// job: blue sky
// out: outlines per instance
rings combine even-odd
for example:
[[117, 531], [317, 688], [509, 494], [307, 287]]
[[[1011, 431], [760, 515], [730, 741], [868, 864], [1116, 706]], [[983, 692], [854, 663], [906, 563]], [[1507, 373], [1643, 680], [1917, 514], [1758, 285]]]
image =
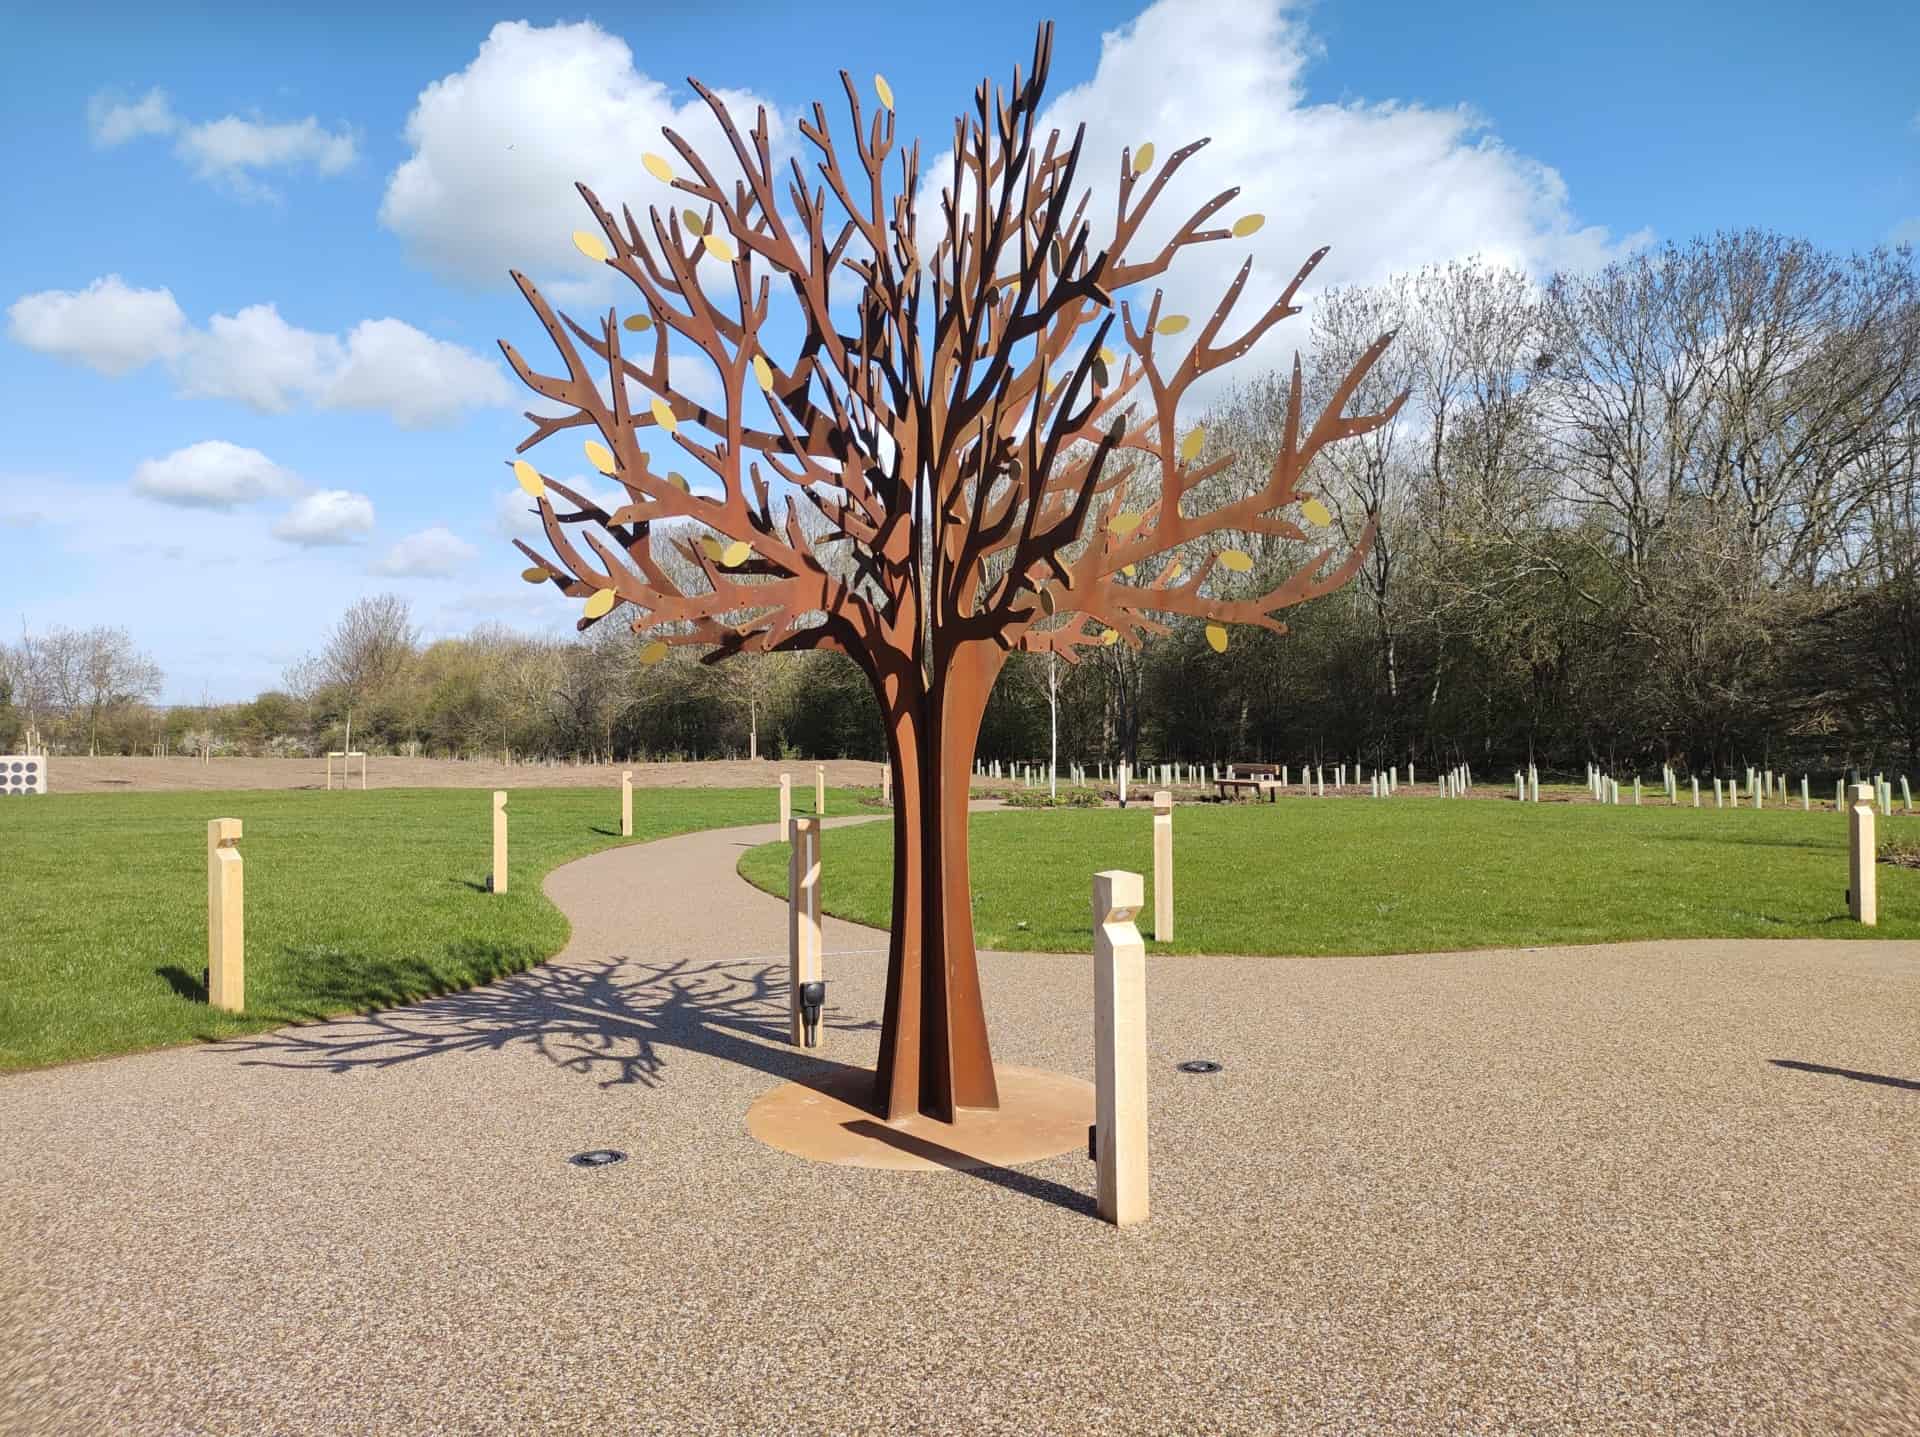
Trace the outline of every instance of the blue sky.
[[[259, 5], [143, 8], [78, 21], [57, 5], [12, 18], [0, 69], [0, 162], [10, 223], [0, 227], [0, 384], [10, 421], [0, 465], [0, 637], [52, 625], [124, 624], [168, 672], [167, 701], [246, 697], [269, 685], [362, 593], [400, 591], [430, 637], [493, 621], [530, 631], [571, 629], [571, 605], [518, 582], [508, 460], [538, 402], [509, 373], [494, 342], [505, 337], [542, 368], [552, 351], [505, 269], [522, 267], [577, 315], [623, 300], [567, 242], [588, 218], [568, 182], [585, 177], [608, 199], [664, 199], [637, 166], [662, 121], [690, 101], [685, 75], [760, 98], [786, 125], [816, 96], [844, 126], [837, 71], [889, 77], [902, 129], [938, 156], [981, 74], [1002, 77], [1031, 50], [1034, 10], [976, 5], [962, 27], [945, 7], [711, 5], [664, 12], [353, 5], [299, 18]], [[1215, 136], [1190, 179], [1207, 192], [1238, 182], [1269, 219], [1253, 246], [1257, 278], [1280, 284], [1317, 244], [1335, 246], [1320, 279], [1356, 283], [1478, 251], [1544, 275], [1724, 227], [1772, 227], [1844, 251], [1920, 235], [1920, 6], [1840, 3], [1822, 20], [1787, 4], [1468, 5], [1172, 0], [1164, 5], [1060, 4], [1052, 86], [1057, 118], [1087, 123], [1089, 152], [1110, 166], [1122, 144]], [[557, 438], [531, 455], [555, 476], [579, 475], [578, 445]], [[1264, 344], [1247, 363], [1282, 363], [1299, 332]], [[1217, 275], [1171, 279], [1200, 295]]]

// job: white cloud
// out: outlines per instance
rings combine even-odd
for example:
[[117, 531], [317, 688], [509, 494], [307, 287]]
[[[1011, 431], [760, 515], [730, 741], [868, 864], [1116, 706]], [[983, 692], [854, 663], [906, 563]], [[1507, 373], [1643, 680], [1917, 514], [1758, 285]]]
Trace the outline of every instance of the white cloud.
[[305, 401], [317, 408], [383, 411], [402, 428], [416, 429], [455, 422], [467, 408], [507, 405], [514, 393], [500, 362], [431, 336], [393, 317], [362, 321], [344, 338], [288, 324], [272, 303], [247, 306], [233, 315], [212, 315], [204, 330], [194, 330], [168, 290], [135, 290], [111, 274], [79, 292], [47, 291], [22, 297], [8, 309], [10, 336], [29, 348], [81, 363], [108, 375], [120, 375], [160, 357], [169, 360], [180, 396], [232, 399], [262, 413], [282, 413]]
[[156, 86], [138, 101], [127, 103], [119, 102], [104, 92], [92, 96], [88, 103], [89, 130], [94, 144], [102, 148], [110, 148], [145, 135], [171, 133], [179, 123], [164, 92]]
[[84, 364], [106, 375], [123, 375], [156, 359], [176, 356], [185, 345], [188, 327], [187, 319], [168, 289], [141, 290], [128, 287], [117, 273], [96, 279], [83, 291], [50, 290], [23, 296], [8, 308], [8, 336], [29, 348]]
[[160, 458], [142, 460], [133, 473], [133, 490], [162, 502], [184, 506], [229, 509], [267, 497], [295, 494], [301, 488], [297, 477], [259, 451], [219, 440], [207, 440], [182, 448]]
[[369, 496], [344, 490], [321, 490], [300, 500], [273, 528], [274, 537], [305, 547], [354, 543], [370, 532], [374, 524], [374, 506]]
[[514, 394], [497, 362], [454, 344], [435, 339], [393, 317], [360, 322], [348, 336], [344, 359], [319, 394], [320, 407], [386, 411], [401, 428], [418, 429], [452, 421], [465, 406], [508, 405]]
[[[421, 92], [405, 128], [413, 153], [390, 175], [379, 218], [404, 239], [417, 258], [444, 276], [472, 284], [498, 285], [510, 267], [542, 276], [593, 277], [596, 293], [608, 272], [572, 249], [570, 233], [595, 224], [573, 184], [584, 181], [608, 206], [682, 202], [640, 168], [640, 155], [651, 150], [677, 161], [660, 128], [670, 125], [710, 161], [724, 181], [735, 173], [728, 147], [704, 102], [692, 94], [679, 106], [663, 83], [636, 71], [628, 45], [589, 22], [542, 27], [518, 21], [496, 24], [468, 67], [434, 82]], [[742, 129], [752, 126], [758, 99], [750, 94], [721, 89], [721, 97]], [[778, 157], [786, 138], [786, 126], [769, 106], [769, 137]]]
[[385, 557], [372, 566], [375, 573], [396, 577], [444, 578], [451, 575], [477, 554], [476, 549], [443, 526], [435, 526], [404, 537], [389, 550]]
[[[1076, 187], [1090, 187], [1094, 248], [1110, 237], [1122, 148], [1154, 142], [1156, 169], [1191, 140], [1211, 140], [1178, 171], [1126, 253], [1133, 260], [1152, 256], [1185, 218], [1218, 192], [1240, 187], [1215, 222], [1224, 226], [1249, 213], [1264, 213], [1265, 225], [1251, 236], [1184, 250], [1156, 285], [1166, 292], [1162, 314], [1189, 314], [1193, 336], [1218, 303], [1242, 260], [1251, 257], [1254, 271], [1222, 333], [1237, 336], [1281, 293], [1310, 254], [1325, 244], [1332, 249], [1300, 296], [1308, 301], [1327, 286], [1382, 282], [1393, 274], [1472, 255], [1542, 276], [1554, 268], [1592, 269], [1647, 242], [1644, 233], [1621, 240], [1576, 220], [1559, 172], [1500, 143], [1485, 120], [1465, 105], [1441, 108], [1392, 100], [1309, 103], [1303, 73], [1319, 47], [1294, 7], [1282, 0], [1163, 0], [1101, 39], [1099, 63], [1089, 82], [1054, 95], [1035, 128], [1042, 137], [1056, 125], [1068, 142], [1078, 122], [1088, 127]], [[1306, 349], [1308, 314], [1278, 324], [1232, 371], [1244, 375], [1287, 363], [1294, 348]], [[919, 212], [938, 217], [938, 185], [950, 175], [951, 155], [940, 155], [926, 168]], [[1127, 294], [1137, 324], [1153, 295]], [[1159, 346], [1163, 363], [1183, 352], [1184, 341]]]
[[306, 163], [323, 176], [337, 175], [351, 166], [357, 148], [351, 133], [326, 131], [313, 116], [295, 123], [272, 123], [231, 116], [182, 129], [178, 148], [182, 157], [190, 162], [199, 178], [218, 180], [246, 189], [253, 185], [253, 172]]
[[328, 132], [313, 115], [296, 122], [276, 122], [234, 115], [189, 125], [175, 113], [164, 91], [155, 87], [137, 102], [122, 102], [106, 92], [96, 93], [88, 102], [89, 130], [95, 147], [110, 148], [147, 135], [177, 135], [175, 153], [201, 179], [221, 184], [246, 197], [269, 198], [273, 193], [257, 180], [258, 172], [307, 164], [324, 176], [336, 175], [350, 167], [356, 155], [356, 141], [349, 131]]

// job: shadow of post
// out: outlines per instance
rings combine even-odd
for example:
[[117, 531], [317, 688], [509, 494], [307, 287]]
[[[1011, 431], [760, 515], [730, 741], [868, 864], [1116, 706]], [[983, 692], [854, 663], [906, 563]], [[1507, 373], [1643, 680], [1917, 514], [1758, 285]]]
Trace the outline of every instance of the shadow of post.
[[1775, 1066], [1798, 1071], [1843, 1077], [1852, 1080], [1920, 1092], [1920, 1081], [1829, 1066], [1796, 1060], [1774, 1059], [1769, 1062]]
[[985, 1163], [928, 1139], [890, 1127], [873, 1119], [860, 1119], [841, 1124], [845, 1130], [860, 1137], [885, 1143], [907, 1153], [994, 1184], [1025, 1196], [1035, 1197], [1066, 1209], [1091, 1215], [1098, 1211], [1095, 1197], [1049, 1179], [1015, 1169]]

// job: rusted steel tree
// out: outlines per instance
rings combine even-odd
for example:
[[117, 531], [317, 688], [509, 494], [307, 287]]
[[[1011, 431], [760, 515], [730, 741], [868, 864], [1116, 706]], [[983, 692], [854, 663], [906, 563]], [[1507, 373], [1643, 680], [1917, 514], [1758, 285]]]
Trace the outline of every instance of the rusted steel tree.
[[[844, 71], [854, 153], [844, 155], [819, 104], [799, 127], [817, 154], [818, 186], [796, 159], [785, 187], [775, 173], [764, 109], [744, 135], [718, 95], [690, 79], [719, 122], [740, 173], [726, 180], [674, 131], [664, 132], [681, 165], [649, 153], [644, 166], [693, 203], [616, 216], [581, 185], [600, 232], [577, 232], [575, 243], [629, 280], [645, 308], [622, 320], [610, 311], [590, 329], [556, 313], [524, 274], [513, 276], [566, 362], [564, 375], [539, 374], [506, 342], [504, 354], [526, 385], [571, 412], [539, 416], [521, 451], [568, 428], [588, 427], [587, 458], [624, 487], [629, 501], [610, 512], [518, 460], [515, 473], [536, 502], [554, 558], [523, 544], [528, 577], [586, 601], [581, 629], [626, 604], [652, 659], [679, 645], [703, 647], [707, 663], [753, 651], [839, 650], [866, 672], [885, 716], [896, 798], [892, 936], [875, 1107], [888, 1117], [999, 1106], [970, 921], [967, 800], [976, 739], [988, 695], [1011, 650], [1052, 651], [1071, 663], [1086, 647], [1167, 633], [1166, 618], [1202, 619], [1217, 650], [1232, 623], [1285, 632], [1278, 612], [1345, 584], [1366, 555], [1372, 526], [1344, 557], [1323, 546], [1274, 588], [1216, 575], [1250, 568], [1241, 550], [1210, 548], [1218, 535], [1273, 535], [1313, 545], [1290, 507], [1318, 528], [1328, 515], [1300, 483], [1324, 445], [1384, 425], [1400, 407], [1353, 417], [1341, 412], [1392, 336], [1367, 350], [1311, 427], [1303, 432], [1297, 356], [1283, 444], [1262, 481], [1209, 507], [1198, 490], [1233, 461], [1175, 425], [1183, 394], [1297, 310], [1291, 300], [1325, 252], [1313, 254], [1278, 300], [1238, 333], [1224, 329], [1252, 269], [1247, 259], [1178, 361], [1163, 362], [1155, 345], [1188, 325], [1140, 289], [1186, 250], [1252, 233], [1260, 217], [1215, 224], [1236, 188], [1202, 203], [1152, 255], [1128, 253], [1170, 180], [1207, 141], [1179, 148], [1156, 170], [1150, 143], [1120, 155], [1117, 210], [1098, 247], [1086, 191], [1075, 194], [1084, 134], [1035, 136], [1053, 29], [1042, 24], [1029, 71], [1004, 92], [984, 81], [956, 131], [938, 219], [921, 228], [918, 144], [900, 151], [895, 188], [885, 172], [896, 151], [892, 94], [880, 76], [871, 120]], [[712, 361], [724, 394], [715, 408], [695, 400], [668, 375], [670, 332]], [[792, 291], [804, 331], [785, 362], [762, 345], [775, 276]], [[711, 477], [692, 487], [640, 446], [647, 430]], [[838, 319], [835, 274], [859, 283]], [[1152, 501], [1124, 508], [1125, 493], [1146, 488]]]

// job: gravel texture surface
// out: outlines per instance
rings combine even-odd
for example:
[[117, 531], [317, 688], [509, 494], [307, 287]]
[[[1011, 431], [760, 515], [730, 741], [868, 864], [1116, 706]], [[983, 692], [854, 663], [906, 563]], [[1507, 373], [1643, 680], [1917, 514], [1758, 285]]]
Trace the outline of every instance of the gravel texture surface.
[[[1908, 1433], [1920, 1431], [1920, 944], [1701, 942], [1410, 957], [1149, 960], [1153, 1219], [1120, 1233], [1092, 1217], [1093, 1166], [1076, 1152], [1021, 1169], [911, 1174], [811, 1164], [754, 1142], [743, 1117], [757, 1095], [823, 1064], [784, 1045], [784, 908], [732, 874], [739, 849], [774, 836], [763, 826], [607, 851], [556, 870], [546, 887], [574, 923], [570, 947], [550, 964], [483, 989], [365, 1018], [0, 1078], [0, 1433], [1061, 1433]], [[998, 1060], [1092, 1077], [1089, 959], [985, 955], [982, 969]], [[883, 982], [880, 935], [828, 920], [831, 1063], [871, 1064]], [[583, 1171], [564, 1158], [597, 1146], [627, 1150], [626, 1163]], [[1226, 1065], [1208, 1077], [1175, 1070], [1195, 1056]]]

